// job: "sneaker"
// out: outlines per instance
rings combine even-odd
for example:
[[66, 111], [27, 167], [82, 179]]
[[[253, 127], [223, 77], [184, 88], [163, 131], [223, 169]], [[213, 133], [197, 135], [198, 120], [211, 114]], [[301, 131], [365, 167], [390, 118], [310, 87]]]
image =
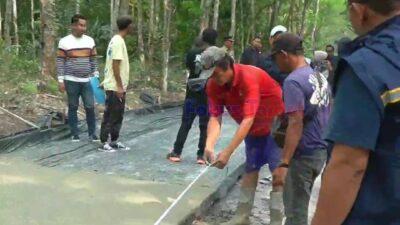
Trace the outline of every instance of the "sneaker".
[[202, 156], [198, 156], [197, 159], [196, 163], [200, 165], [206, 165], [206, 162]]
[[110, 144], [106, 143], [104, 144], [100, 147], [98, 149], [99, 151], [113, 153], [111, 152], [116, 152], [116, 151], [112, 146], [111, 148]]
[[118, 142], [113, 142], [109, 144], [111, 145], [110, 146], [115, 149], [120, 150], [127, 151], [131, 149], [123, 144], [124, 143]]
[[181, 162], [181, 158], [180, 155], [177, 154], [172, 151], [171, 152], [167, 154], [167, 159], [172, 162], [174, 163], [178, 163]]
[[95, 135], [91, 135], [93, 136], [89, 136], [89, 141], [92, 142], [100, 142], [100, 139]]
[[80, 139], [79, 135], [74, 135], [72, 138], [72, 142], [79, 142], [80, 140]]

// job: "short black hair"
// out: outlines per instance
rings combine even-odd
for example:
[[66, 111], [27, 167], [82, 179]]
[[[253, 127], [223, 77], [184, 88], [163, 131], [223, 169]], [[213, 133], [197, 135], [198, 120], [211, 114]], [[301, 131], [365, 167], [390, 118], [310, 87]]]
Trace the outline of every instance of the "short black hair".
[[209, 28], [205, 29], [202, 33], [202, 40], [208, 44], [211, 45], [216, 45], [216, 41], [218, 36], [218, 32], [214, 29], [212, 28]]
[[400, 0], [348, 0], [348, 2], [349, 4], [354, 3], [359, 3], [368, 5], [369, 8], [378, 13], [382, 15], [388, 15], [396, 10], [400, 9]]
[[75, 14], [71, 19], [71, 24], [75, 24], [76, 23], [81, 19], [81, 20], [85, 20], [86, 22], [87, 18], [86, 17], [80, 14]]
[[122, 16], [117, 19], [117, 24], [119, 31], [120, 31], [124, 30], [130, 26], [133, 22], [132, 18], [128, 16]]
[[225, 36], [224, 39], [224, 41], [233, 40], [233, 37], [231, 36]]
[[216, 67], [220, 68], [224, 71], [228, 70], [228, 68], [229, 68], [233, 69], [234, 63], [234, 61], [232, 57], [228, 55], [226, 55], [221, 59], [219, 60], [215, 63]]
[[335, 50], [335, 48], [332, 44], [328, 44], [327, 46], [326, 44], [326, 49], [329, 48], [333, 48], [331, 49]]

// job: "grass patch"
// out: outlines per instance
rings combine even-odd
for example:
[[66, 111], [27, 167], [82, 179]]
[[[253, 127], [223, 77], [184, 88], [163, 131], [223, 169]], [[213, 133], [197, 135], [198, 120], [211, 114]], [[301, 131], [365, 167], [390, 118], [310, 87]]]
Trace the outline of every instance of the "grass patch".
[[21, 89], [24, 94], [33, 95], [31, 94], [36, 94], [38, 93], [37, 86], [36, 84], [31, 82], [32, 83], [26, 83], [22, 85], [22, 89]]

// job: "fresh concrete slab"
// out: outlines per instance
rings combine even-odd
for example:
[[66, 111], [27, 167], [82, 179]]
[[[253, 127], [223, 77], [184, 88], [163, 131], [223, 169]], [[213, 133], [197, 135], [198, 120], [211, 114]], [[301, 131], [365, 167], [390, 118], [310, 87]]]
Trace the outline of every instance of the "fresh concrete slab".
[[[97, 151], [97, 145], [87, 141], [83, 133], [81, 143], [72, 143], [67, 139], [39, 139], [11, 151], [1, 154], [0, 168], [0, 220], [4, 225], [37, 224], [41, 225], [54, 224], [80, 224], [85, 225], [100, 224], [139, 224], [143, 225], [154, 224], [183, 191], [206, 167], [195, 164], [199, 131], [197, 122], [194, 123], [183, 153], [183, 163], [173, 164], [166, 160], [166, 154], [172, 148], [181, 120], [181, 109], [173, 108], [152, 114], [144, 115], [127, 114], [120, 139], [130, 147], [132, 151], [122, 151], [114, 153], [105, 153]], [[200, 178], [164, 219], [161, 224], [188, 224], [196, 216], [201, 216], [205, 209], [216, 199], [221, 198], [236, 181], [243, 169], [244, 155], [243, 147], [240, 147], [225, 170], [211, 168]], [[226, 116], [220, 141], [217, 147], [217, 152], [228, 144], [238, 126]]]

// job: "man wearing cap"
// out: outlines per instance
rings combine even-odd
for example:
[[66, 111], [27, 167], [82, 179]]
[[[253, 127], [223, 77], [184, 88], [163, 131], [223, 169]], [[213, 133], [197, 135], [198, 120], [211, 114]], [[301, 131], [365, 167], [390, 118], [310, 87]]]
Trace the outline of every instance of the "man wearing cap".
[[[276, 81], [282, 86], [284, 81], [287, 76], [287, 74], [281, 72], [271, 56], [271, 54], [267, 54], [267, 55], [261, 62], [259, 66], [259, 67], [265, 71]], [[287, 32], [287, 28], [283, 26], [279, 25], [277, 26], [276, 26], [271, 30], [270, 35], [269, 42], [271, 47], [272, 47], [275, 40], [283, 33]]]
[[[210, 120], [208, 126], [208, 131], [205, 156], [208, 161], [213, 163], [215, 167], [222, 169], [227, 165], [230, 158], [238, 146], [244, 141], [246, 146], [246, 172], [243, 177], [239, 199], [239, 204], [235, 216], [226, 224], [250, 224], [249, 218], [254, 201], [254, 196], [258, 182], [259, 170], [268, 163], [271, 173], [279, 166], [280, 150], [276, 144], [270, 133], [272, 123], [276, 117], [283, 113], [284, 107], [282, 99], [282, 91], [279, 85], [264, 71], [256, 67], [247, 65], [235, 64], [230, 56], [227, 55], [224, 50], [212, 47], [207, 50], [203, 53], [201, 58], [203, 66], [210, 76], [206, 89], [209, 101], [209, 106]], [[222, 119], [224, 108], [228, 111], [232, 118], [240, 125], [229, 145], [214, 159], [214, 149], [221, 131]], [[282, 195], [282, 187], [274, 184], [273, 190], [271, 193], [271, 212], [271, 224], [277, 225], [282, 223], [283, 213], [279, 208], [283, 208]]]
[[330, 120], [327, 138], [333, 144], [330, 150], [330, 158], [323, 176], [322, 184], [316, 212], [312, 224], [316, 225], [400, 225], [400, 59], [400, 0], [348, 0], [349, 17], [355, 32], [360, 36], [356, 39], [347, 44], [342, 53], [334, 79], [335, 106]]
[[230, 55], [234, 60], [234, 38], [233, 40], [232, 36], [228, 36], [224, 38], [224, 46], [222, 46], [222, 49], [226, 51], [228, 55]]
[[306, 63], [302, 43], [302, 39], [296, 35], [289, 33], [284, 33], [275, 41], [272, 50], [272, 54], [280, 70], [291, 74], [284, 81], [283, 87], [285, 106], [285, 111], [288, 118], [288, 124], [282, 156], [280, 165], [275, 174], [275, 179], [278, 184], [284, 184], [284, 200], [286, 219], [286, 225], [300, 225], [307, 224], [308, 220], [308, 208], [310, 196], [315, 179], [318, 177], [326, 161], [327, 155], [327, 143], [323, 140], [322, 136], [327, 126], [330, 109], [330, 97], [329, 86], [326, 78], [321, 73], [314, 73], [313, 69]]
[[197, 116], [199, 117], [199, 124], [200, 134], [198, 146], [196, 164], [205, 165], [204, 156], [203, 158], [207, 132], [207, 126], [209, 118], [207, 110], [207, 97], [204, 88], [206, 79], [200, 78], [202, 69], [201, 66], [200, 57], [202, 52], [209, 47], [215, 45], [218, 35], [217, 31], [211, 28], [207, 28], [202, 33], [200, 40], [196, 40], [195, 47], [190, 50], [186, 57], [186, 66], [189, 71], [189, 77], [186, 92], [185, 102], [183, 107], [182, 120], [174, 145], [174, 147], [167, 155], [167, 159], [174, 163], [178, 163], [181, 162], [181, 156], [185, 142], [194, 121]]

